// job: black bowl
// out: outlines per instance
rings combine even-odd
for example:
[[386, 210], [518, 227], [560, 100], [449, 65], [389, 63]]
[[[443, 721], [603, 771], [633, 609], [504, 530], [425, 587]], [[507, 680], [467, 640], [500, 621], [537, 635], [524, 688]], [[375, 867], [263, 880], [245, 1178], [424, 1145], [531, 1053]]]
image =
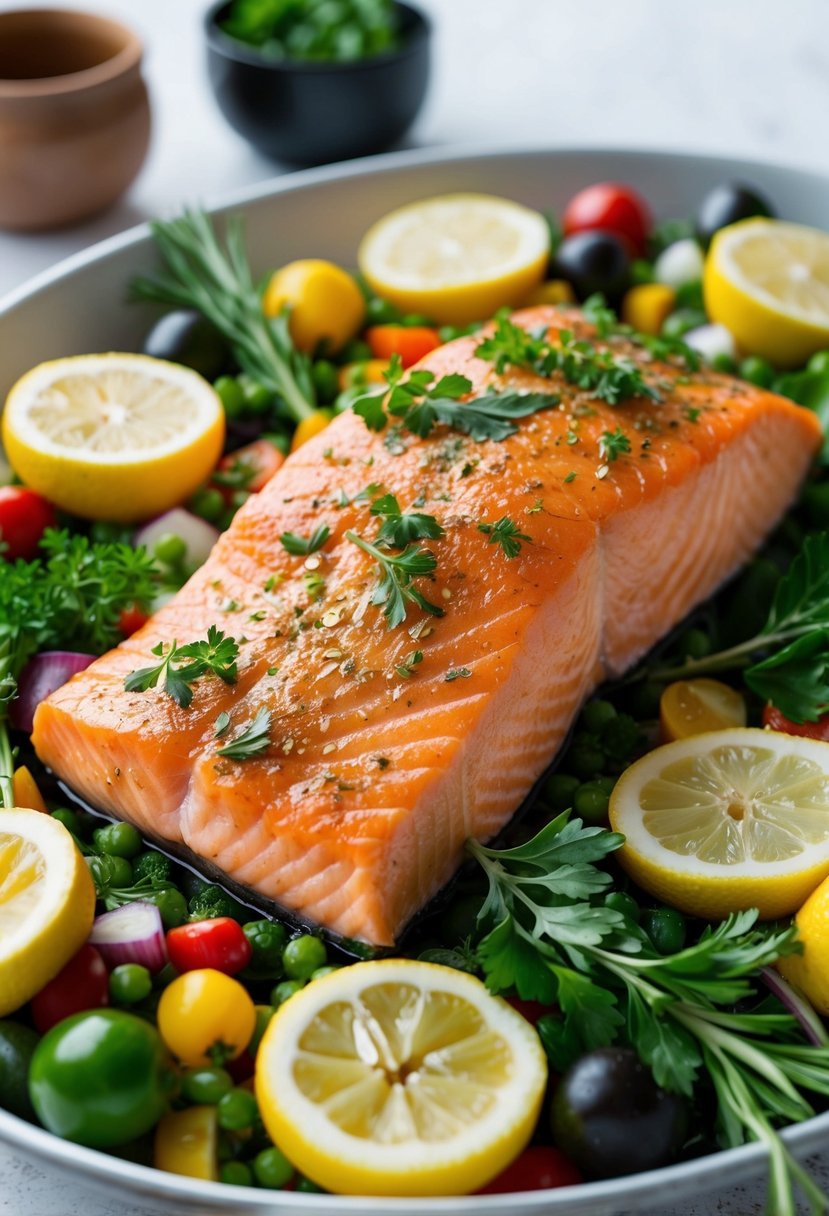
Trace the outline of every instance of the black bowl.
[[431, 24], [419, 10], [398, 2], [402, 48], [361, 60], [333, 63], [294, 60], [270, 61], [255, 48], [226, 35], [219, 25], [231, 9], [228, 0], [220, 0], [205, 15], [209, 79], [217, 101], [229, 125], [266, 156], [299, 165], [317, 164], [380, 152], [396, 142], [410, 127], [423, 101], [429, 77]]

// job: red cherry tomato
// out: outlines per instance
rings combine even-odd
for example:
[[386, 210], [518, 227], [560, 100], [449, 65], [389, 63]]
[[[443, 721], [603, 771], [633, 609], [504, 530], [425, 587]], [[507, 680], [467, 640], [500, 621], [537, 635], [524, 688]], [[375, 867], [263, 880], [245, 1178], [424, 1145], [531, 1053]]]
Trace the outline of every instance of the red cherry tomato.
[[539, 1002], [523, 1000], [517, 997], [508, 997], [507, 1000], [510, 1005], [528, 1021], [531, 1025], [535, 1026], [541, 1017], [555, 1012], [555, 1007], [551, 1006], [546, 1006]]
[[230, 917], [220, 917], [180, 926], [169, 931], [166, 938], [170, 961], [177, 971], [182, 972], [204, 969], [212, 969], [228, 975], [234, 975], [246, 967], [252, 957], [252, 948], [240, 925]]
[[409, 368], [441, 344], [437, 331], [429, 327], [388, 325], [371, 326], [366, 332], [365, 337], [374, 358], [382, 360], [390, 360], [393, 354], [399, 354], [404, 368]]
[[829, 741], [829, 714], [823, 716], [815, 722], [796, 723], [787, 718], [771, 704], [767, 704], [763, 712], [763, 725], [775, 731], [791, 735], [810, 738], [822, 741]]
[[129, 637], [144, 625], [150, 617], [135, 605], [122, 609], [119, 615], [118, 622], [118, 626], [119, 630], [124, 637]]
[[630, 187], [616, 183], [605, 182], [592, 185], [577, 193], [569, 202], [563, 215], [563, 231], [566, 236], [585, 231], [598, 230], [606, 231], [624, 239], [635, 254], [640, 255], [645, 252], [646, 240], [652, 225], [649, 209], [643, 198]]
[[71, 1015], [107, 1005], [109, 1000], [108, 972], [100, 953], [93, 946], [86, 944], [81, 948], [55, 977], [32, 999], [31, 1006], [33, 1019], [37, 1030], [44, 1034], [53, 1026]]
[[545, 1146], [530, 1146], [510, 1166], [477, 1193], [484, 1194], [500, 1194], [550, 1189], [579, 1184], [583, 1179], [575, 1165], [557, 1148]]
[[0, 554], [8, 560], [22, 559], [31, 560], [37, 555], [38, 545], [45, 529], [56, 526], [55, 510], [49, 502], [34, 491], [20, 486], [0, 486], [0, 541], [5, 548], [0, 548]]
[[254, 493], [261, 491], [285, 461], [285, 455], [272, 443], [266, 439], [259, 439], [226, 455], [218, 465], [217, 474], [214, 478], [216, 486], [229, 502], [235, 490], [242, 490]]

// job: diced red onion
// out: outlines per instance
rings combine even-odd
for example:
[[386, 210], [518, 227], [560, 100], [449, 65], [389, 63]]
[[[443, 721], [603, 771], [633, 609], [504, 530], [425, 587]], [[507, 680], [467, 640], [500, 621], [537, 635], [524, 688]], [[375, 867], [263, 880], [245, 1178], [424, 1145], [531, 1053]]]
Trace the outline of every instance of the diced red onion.
[[18, 696], [11, 704], [9, 717], [13, 728], [29, 733], [33, 730], [34, 713], [39, 703], [64, 684], [75, 674], [83, 670], [93, 662], [96, 656], [84, 653], [65, 651], [45, 651], [32, 658], [22, 671], [18, 681]]
[[145, 546], [151, 555], [156, 543], [163, 535], [172, 534], [181, 538], [186, 546], [184, 565], [195, 568], [204, 564], [220, 535], [219, 531], [209, 523], [183, 508], [177, 507], [167, 512], [141, 527], [134, 535], [134, 545]]
[[152, 974], [160, 971], [168, 961], [165, 936], [160, 912], [156, 906], [146, 901], [136, 901], [122, 906], [96, 918], [89, 939], [90, 943], [96, 947], [110, 968], [126, 963], [135, 963], [145, 966]]

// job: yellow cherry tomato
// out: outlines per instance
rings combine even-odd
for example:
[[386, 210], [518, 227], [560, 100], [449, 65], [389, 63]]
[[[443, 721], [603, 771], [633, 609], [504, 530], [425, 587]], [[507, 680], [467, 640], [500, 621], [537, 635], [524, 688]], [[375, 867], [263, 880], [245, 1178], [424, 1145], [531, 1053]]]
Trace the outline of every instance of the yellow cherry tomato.
[[37, 784], [29, 769], [24, 766], [20, 766], [14, 770], [13, 779], [13, 786], [14, 804], [18, 807], [31, 809], [48, 814], [48, 808]]
[[195, 1106], [182, 1110], [169, 1112], [163, 1116], [157, 1126], [154, 1141], [154, 1164], [157, 1169], [190, 1177], [214, 1181], [218, 1181], [217, 1138], [218, 1140], [216, 1106]]
[[333, 417], [333, 411], [326, 408], [319, 408], [299, 423], [292, 438], [291, 445], [291, 452], [295, 451], [327, 428]]
[[659, 334], [664, 322], [675, 306], [676, 292], [671, 286], [658, 283], [647, 283], [632, 287], [626, 294], [622, 302], [621, 317], [624, 323], [632, 326], [637, 332], [655, 336]]
[[537, 286], [523, 302], [523, 306], [554, 305], [575, 303], [576, 298], [573, 288], [568, 281], [560, 279], [552, 279], [544, 282]]
[[386, 381], [384, 375], [390, 367], [390, 361], [383, 359], [371, 359], [349, 363], [338, 369], [338, 383], [341, 391], [355, 386], [367, 384], [382, 384]]
[[271, 278], [264, 295], [263, 305], [266, 316], [275, 318], [287, 305], [290, 309], [289, 326], [292, 339], [298, 349], [311, 353], [323, 342], [329, 352], [336, 352], [360, 330], [365, 316], [365, 300], [354, 278], [339, 266], [321, 259], [306, 259], [290, 263], [275, 272]]
[[746, 707], [744, 699], [738, 691], [717, 680], [702, 678], [686, 681], [677, 681], [665, 687], [660, 700], [660, 722], [662, 738], [666, 741], [681, 739], [694, 735], [746, 725]]
[[237, 1058], [250, 1043], [256, 1024], [256, 1013], [253, 1001], [243, 986], [234, 979], [214, 969], [201, 969], [186, 972], [173, 980], [163, 992], [157, 1011], [158, 1029], [166, 1045], [181, 1062], [190, 1066], [217, 1064]]

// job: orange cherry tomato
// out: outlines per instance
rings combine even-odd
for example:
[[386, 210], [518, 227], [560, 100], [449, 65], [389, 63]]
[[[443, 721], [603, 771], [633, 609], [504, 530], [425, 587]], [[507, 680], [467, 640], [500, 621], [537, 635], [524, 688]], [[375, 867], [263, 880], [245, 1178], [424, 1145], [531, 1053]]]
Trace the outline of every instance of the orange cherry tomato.
[[416, 326], [381, 325], [370, 327], [364, 336], [375, 359], [389, 360], [394, 353], [400, 356], [404, 369], [411, 366], [442, 344], [436, 330], [428, 327]]
[[767, 704], [763, 712], [763, 725], [768, 728], [777, 732], [829, 742], [829, 713], [823, 716], [815, 722], [796, 723], [786, 717], [771, 704]]

